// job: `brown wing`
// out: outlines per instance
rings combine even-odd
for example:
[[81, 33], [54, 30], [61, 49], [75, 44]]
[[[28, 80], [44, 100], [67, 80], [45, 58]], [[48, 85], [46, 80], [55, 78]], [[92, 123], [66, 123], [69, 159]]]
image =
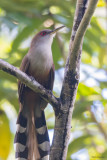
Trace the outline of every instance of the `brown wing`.
[[53, 86], [55, 74], [54, 72], [55, 70], [54, 64], [53, 64], [49, 74], [48, 84], [46, 88], [50, 90], [54, 89], [53, 88]]
[[[28, 59], [26, 55], [23, 59], [22, 64], [21, 62], [20, 70], [26, 73], [27, 73], [28, 69], [30, 64]], [[19, 101], [22, 102], [23, 102], [23, 93], [25, 86], [21, 81], [18, 81], [18, 87]]]
[[[47, 81], [46, 85], [44, 85], [45, 88], [51, 90], [53, 89], [54, 77], [54, 69], [55, 71], [54, 67], [54, 63], [49, 73], [48, 83]], [[43, 111], [46, 107], [47, 105], [47, 102], [43, 99], [41, 97], [41, 101], [40, 106]]]

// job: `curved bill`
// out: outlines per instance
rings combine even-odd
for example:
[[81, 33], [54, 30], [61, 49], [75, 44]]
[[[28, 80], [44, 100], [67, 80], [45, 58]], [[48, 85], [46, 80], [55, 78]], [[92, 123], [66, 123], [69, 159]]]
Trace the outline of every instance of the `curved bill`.
[[65, 27], [66, 26], [63, 26], [59, 27], [49, 32], [51, 33], [48, 34], [53, 34], [60, 30], [61, 29]]

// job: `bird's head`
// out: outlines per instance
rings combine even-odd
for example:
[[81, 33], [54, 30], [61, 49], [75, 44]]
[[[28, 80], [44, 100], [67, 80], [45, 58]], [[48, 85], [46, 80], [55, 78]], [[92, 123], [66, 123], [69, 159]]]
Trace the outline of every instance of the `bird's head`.
[[34, 45], [36, 44], [39, 45], [39, 44], [43, 45], [41, 44], [49, 44], [51, 46], [53, 40], [53, 36], [54, 37], [56, 32], [65, 27], [66, 26], [63, 26], [59, 27], [53, 30], [46, 29], [41, 31], [38, 33], [36, 35], [33, 39], [31, 45], [35, 46]]

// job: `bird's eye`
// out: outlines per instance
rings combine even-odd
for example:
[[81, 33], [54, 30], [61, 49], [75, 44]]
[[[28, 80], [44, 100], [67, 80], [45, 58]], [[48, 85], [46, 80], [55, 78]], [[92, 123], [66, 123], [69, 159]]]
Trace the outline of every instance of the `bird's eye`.
[[46, 32], [44, 31], [40, 33], [41, 36], [45, 36], [46, 34]]

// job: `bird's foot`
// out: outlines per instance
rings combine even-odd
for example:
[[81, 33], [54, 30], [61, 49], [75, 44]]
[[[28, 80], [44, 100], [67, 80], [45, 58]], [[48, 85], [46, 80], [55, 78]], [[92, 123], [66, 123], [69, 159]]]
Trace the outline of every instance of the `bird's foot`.
[[32, 76], [29, 76], [32, 81], [34, 81], [36, 79]]

